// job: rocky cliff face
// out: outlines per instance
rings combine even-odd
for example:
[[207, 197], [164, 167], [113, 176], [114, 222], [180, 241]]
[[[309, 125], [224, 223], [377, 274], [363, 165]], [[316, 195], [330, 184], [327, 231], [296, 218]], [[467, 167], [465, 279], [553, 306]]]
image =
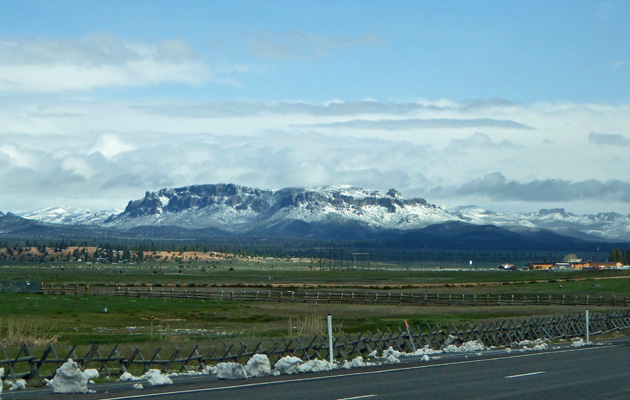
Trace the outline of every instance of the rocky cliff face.
[[162, 189], [158, 192], [146, 192], [144, 199], [129, 202], [123, 214], [129, 217], [140, 217], [150, 215], [159, 215], [165, 213], [175, 213], [187, 210], [223, 205], [240, 210], [252, 209], [257, 212], [269, 210], [269, 203], [264, 199], [271, 196], [274, 192], [229, 184], [219, 184], [215, 185], [198, 185], [179, 188]]
[[349, 186], [334, 186], [319, 188], [286, 188], [278, 190], [266, 190], [229, 184], [191, 186], [179, 188], [163, 189], [157, 192], [147, 192], [144, 198], [129, 202], [123, 213], [109, 218], [106, 225], [126, 228], [145, 225], [170, 225], [191, 228], [219, 228], [234, 232], [255, 229], [266, 229], [281, 222], [300, 221], [311, 223], [334, 223], [353, 222], [373, 227], [403, 229], [410, 227], [416, 228], [454, 218], [447, 213], [419, 198], [406, 199], [392, 188], [385, 194]]

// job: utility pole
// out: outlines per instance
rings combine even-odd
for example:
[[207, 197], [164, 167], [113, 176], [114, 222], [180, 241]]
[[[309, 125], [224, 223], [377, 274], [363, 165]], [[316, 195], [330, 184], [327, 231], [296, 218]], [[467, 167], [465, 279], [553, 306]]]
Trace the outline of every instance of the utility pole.
[[[356, 267], [356, 263], [357, 255], [362, 256], [360, 255], [367, 256], [367, 268], [369, 271], [370, 263], [369, 253], [363, 253], [355, 252], [357, 253], [352, 253], [354, 257], [354, 263], [353, 267], [357, 268]], [[363, 264], [363, 259], [360, 258], [361, 263], [361, 267]]]

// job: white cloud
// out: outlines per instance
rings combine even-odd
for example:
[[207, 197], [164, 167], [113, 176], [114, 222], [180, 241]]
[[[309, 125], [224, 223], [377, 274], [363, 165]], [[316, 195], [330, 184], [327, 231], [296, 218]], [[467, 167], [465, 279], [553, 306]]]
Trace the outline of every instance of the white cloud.
[[533, 128], [518, 122], [509, 120], [499, 120], [487, 118], [462, 119], [444, 118], [438, 118], [422, 119], [414, 118], [412, 119], [390, 119], [368, 120], [354, 120], [321, 124], [304, 125], [307, 127], [330, 128], [370, 129], [391, 130], [432, 129], [449, 129], [472, 128], [493, 128], [516, 129], [533, 129]]
[[88, 154], [96, 153], [97, 152], [104, 156], [105, 158], [109, 159], [113, 158], [121, 153], [128, 152], [136, 149], [137, 147], [123, 140], [116, 135], [112, 134], [102, 134], [91, 148]]
[[[625, 137], [592, 132], [622, 132], [630, 123], [630, 110], [624, 106], [573, 104], [546, 104], [520, 105], [507, 102], [454, 102], [450, 101], [384, 102], [375, 101], [310, 103], [237, 101], [211, 102], [96, 100], [82, 97], [59, 99], [42, 98], [35, 102], [18, 97], [0, 99], [0, 211], [22, 211], [51, 206], [124, 207], [127, 201], [143, 196], [144, 191], [191, 184], [229, 182], [263, 188], [324, 185], [346, 183], [383, 191], [394, 187], [407, 196], [421, 196], [433, 203], [468, 203], [470, 198], [485, 206], [518, 201], [532, 209], [540, 208], [536, 202], [554, 203], [570, 210], [574, 201], [589, 202], [594, 211], [630, 212], [630, 200], [626, 200], [627, 170], [626, 146], [592, 146]], [[317, 128], [355, 119], [370, 120], [455, 121], [454, 126], [418, 129], [417, 124], [402, 125], [396, 130]], [[513, 121], [534, 129], [513, 129], [511, 125], [492, 121]], [[479, 132], [478, 121], [488, 124]]]
[[318, 33], [303, 33], [295, 31], [272, 32], [265, 30], [260, 30], [253, 34], [241, 32], [232, 39], [235, 45], [260, 57], [279, 60], [301, 60], [328, 56], [337, 51], [354, 47], [377, 46], [384, 44], [383, 40], [374, 33], [370, 32], [355, 38], [326, 36]]
[[495, 172], [458, 186], [432, 188], [431, 192], [440, 196], [476, 196], [489, 198], [495, 201], [518, 201], [539, 203], [544, 202], [567, 202], [579, 200], [603, 200], [618, 202], [630, 202], [630, 182], [624, 182], [617, 180], [600, 181], [595, 179], [574, 182], [560, 179], [543, 179], [526, 182], [520, 182], [513, 180], [509, 180], [500, 172]]
[[475, 132], [470, 136], [466, 138], [460, 139], [452, 139], [450, 147], [454, 149], [459, 149], [463, 150], [468, 149], [481, 149], [502, 148], [506, 149], [513, 148], [517, 147], [510, 140], [505, 139], [498, 143], [493, 141], [487, 134], [480, 132]]
[[191, 85], [198, 85], [210, 78], [209, 68], [197, 59], [189, 44], [181, 39], [170, 39], [156, 44], [121, 38], [105, 32], [89, 35], [81, 39], [26, 37], [0, 38], [0, 92], [38, 92], [79, 91], [113, 87], [134, 87], [164, 83], [181, 83]]

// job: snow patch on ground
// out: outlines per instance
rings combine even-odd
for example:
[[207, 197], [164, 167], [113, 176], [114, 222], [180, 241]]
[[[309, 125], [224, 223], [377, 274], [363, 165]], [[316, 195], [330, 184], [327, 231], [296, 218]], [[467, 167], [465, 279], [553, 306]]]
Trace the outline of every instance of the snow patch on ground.
[[119, 378], [119, 381], [123, 382], [134, 381], [140, 380], [141, 378], [136, 377], [132, 375], [132, 374], [128, 372], [124, 372]]
[[26, 388], [26, 381], [23, 379], [18, 379], [14, 382], [8, 382], [9, 386], [10, 384], [10, 389], [8, 389], [12, 391], [21, 390], [25, 390]]
[[151, 369], [141, 376], [137, 377], [128, 372], [123, 373], [119, 378], [119, 382], [126, 382], [146, 380], [149, 384], [153, 386], [167, 385], [174, 384], [167, 374], [162, 374], [159, 370], [155, 369]]
[[589, 343], [584, 340], [581, 338], [574, 338], [572, 339], [571, 340], [571, 347], [573, 348], [577, 348], [587, 346]]
[[537, 339], [533, 340], [525, 340], [511, 344], [510, 347], [515, 348], [520, 348], [517, 350], [521, 352], [532, 351], [542, 351], [548, 349], [547, 339]]
[[487, 350], [484, 344], [478, 340], [470, 341], [462, 343], [459, 347], [453, 344], [448, 345], [447, 347], [442, 350], [446, 353], [465, 352], [476, 352], [482, 350]]
[[361, 356], [358, 356], [351, 361], [350, 366], [352, 368], [358, 368], [367, 366], [366, 362], [364, 360]]
[[144, 388], [144, 387], [141, 383], [137, 383], [132, 385], [132, 389], [137, 390], [143, 390]]
[[387, 349], [383, 351], [382, 356], [383, 358], [387, 358], [388, 356], [392, 355], [398, 358], [403, 357], [420, 356], [437, 354], [443, 352], [440, 350], [435, 350], [431, 349], [427, 344], [425, 347], [418, 349], [412, 353], [406, 353], [395, 350], [391, 346]]
[[206, 366], [205, 370], [203, 372], [207, 374], [216, 374], [217, 372], [217, 368], [214, 366]]
[[386, 359], [384, 362], [384, 364], [390, 365], [395, 364], [397, 364], [401, 362], [400, 359], [399, 359], [393, 355], [390, 354]]
[[0, 368], [0, 396], [2, 393], [3, 387], [3, 383], [2, 378], [4, 375], [4, 368]]

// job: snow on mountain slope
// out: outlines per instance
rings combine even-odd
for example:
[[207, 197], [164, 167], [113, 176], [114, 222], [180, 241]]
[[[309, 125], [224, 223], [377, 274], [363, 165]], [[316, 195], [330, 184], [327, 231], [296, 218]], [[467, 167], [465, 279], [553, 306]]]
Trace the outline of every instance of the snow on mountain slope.
[[100, 224], [109, 218], [112, 214], [116, 214], [122, 212], [119, 210], [93, 211], [85, 209], [75, 208], [70, 208], [51, 207], [40, 210], [19, 214], [21, 217], [42, 222], [57, 224], [78, 225]]
[[586, 235], [597, 236], [608, 239], [619, 240], [630, 240], [630, 215], [626, 216], [615, 213], [604, 213], [585, 215], [578, 215], [567, 212], [563, 208], [553, 209], [542, 209], [537, 212], [527, 213], [497, 213], [474, 206], [460, 206], [448, 210], [454, 214], [459, 216], [466, 222], [477, 224], [488, 224], [506, 228], [513, 228], [518, 227], [544, 229], [550, 230], [556, 233], [572, 236], [581, 236]]
[[194, 186], [174, 189], [164, 189], [156, 193], [147, 193], [143, 199], [130, 202], [124, 212], [109, 219], [104, 225], [125, 228], [143, 225], [169, 225], [192, 228], [212, 227], [234, 232], [239, 232], [266, 228], [288, 221], [301, 221], [307, 223], [338, 223], [355, 222], [372, 228], [404, 229], [421, 228], [432, 224], [459, 219], [439, 208], [429, 204], [423, 199], [406, 199], [393, 189], [386, 194], [350, 186], [331, 186], [319, 188], [287, 188], [276, 190], [262, 190], [228, 184]]
[[528, 213], [501, 213], [489, 211], [476, 206], [462, 206], [451, 208], [441, 208], [430, 204], [422, 198], [406, 198], [392, 188], [386, 193], [344, 185], [309, 188], [286, 188], [275, 190], [267, 190], [228, 184], [215, 184], [163, 189], [157, 192], [147, 192], [142, 199], [130, 201], [124, 211], [92, 211], [81, 209], [50, 208], [20, 215], [25, 218], [49, 223], [78, 225], [93, 224], [116, 228], [128, 229], [143, 226], [174, 226], [192, 229], [213, 228], [236, 233], [263, 231], [295, 222], [310, 224], [342, 225], [351, 224], [367, 228], [404, 230], [419, 229], [436, 224], [457, 221], [480, 225], [492, 225], [516, 231], [532, 229], [547, 229], [559, 234], [584, 238], [595, 236], [613, 240], [630, 240], [630, 216], [613, 213], [603, 213], [592, 215], [575, 215], [560, 208]]

